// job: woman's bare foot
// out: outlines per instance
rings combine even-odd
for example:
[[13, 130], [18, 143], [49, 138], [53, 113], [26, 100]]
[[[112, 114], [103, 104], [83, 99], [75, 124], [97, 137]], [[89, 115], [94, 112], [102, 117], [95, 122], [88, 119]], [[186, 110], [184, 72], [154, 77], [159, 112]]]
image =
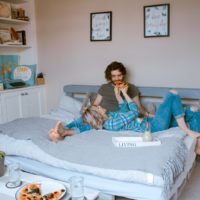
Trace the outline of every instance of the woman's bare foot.
[[49, 132], [48, 136], [49, 140], [56, 142], [64, 139], [64, 137], [59, 134], [55, 129], [51, 129]]
[[55, 132], [56, 130], [58, 134], [61, 134], [59, 135], [63, 137], [67, 136], [71, 136], [75, 134], [75, 133], [74, 129], [65, 129], [63, 126], [61, 121], [60, 121], [58, 122], [57, 123], [55, 128]]
[[58, 134], [62, 135], [65, 130], [63, 126], [61, 121], [58, 121], [55, 127], [55, 129], [58, 133]]

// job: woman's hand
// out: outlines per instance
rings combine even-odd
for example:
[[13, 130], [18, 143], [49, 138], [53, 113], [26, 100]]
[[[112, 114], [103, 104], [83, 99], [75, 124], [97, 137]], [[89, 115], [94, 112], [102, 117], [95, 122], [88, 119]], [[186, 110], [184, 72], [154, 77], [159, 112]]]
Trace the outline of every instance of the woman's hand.
[[132, 101], [132, 99], [130, 97], [127, 93], [128, 89], [128, 85], [120, 89], [120, 90], [122, 93], [125, 99], [128, 103]]
[[120, 89], [119, 88], [115, 86], [114, 88], [114, 92], [117, 100], [119, 104], [123, 102], [123, 100], [120, 93]]
[[120, 96], [120, 89], [119, 88], [115, 86], [114, 89], [114, 90], [116, 97], [119, 96]]
[[120, 89], [120, 90], [123, 94], [127, 94], [128, 88], [128, 86], [126, 86]]

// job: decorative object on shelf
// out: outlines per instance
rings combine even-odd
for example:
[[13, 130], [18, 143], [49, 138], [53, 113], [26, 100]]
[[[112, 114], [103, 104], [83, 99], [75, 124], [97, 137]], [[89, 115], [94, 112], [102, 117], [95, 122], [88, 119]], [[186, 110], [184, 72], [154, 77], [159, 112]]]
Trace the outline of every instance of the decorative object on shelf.
[[1, 82], [5, 82], [7, 80], [11, 78], [12, 65], [13, 66], [17, 66], [19, 63], [19, 56], [17, 55], [0, 55], [0, 80]]
[[3, 43], [11, 42], [12, 39], [11, 38], [10, 30], [6, 28], [4, 29], [0, 29], [0, 44], [5, 44]]
[[14, 5], [12, 5], [11, 10], [12, 19], [16, 19], [25, 21], [29, 21], [30, 20], [28, 16], [25, 15], [25, 9], [21, 8], [22, 7], [17, 7]]
[[[0, 42], [1, 44], [16, 45], [22, 45], [22, 38], [19, 37], [21, 33], [19, 35], [18, 32], [12, 27], [9, 29], [0, 29]], [[21, 38], [21, 42], [20, 40]]]
[[170, 19], [169, 15], [170, 5], [168, 4], [158, 4], [160, 5], [156, 5], [144, 6], [144, 37], [165, 37], [169, 36], [169, 23]]
[[17, 31], [17, 32], [19, 39], [19, 43], [23, 44], [21, 45], [26, 45], [26, 34], [25, 30], [20, 30], [22, 31]]
[[111, 41], [112, 39], [112, 12], [110, 11], [108, 12], [101, 12], [91, 13], [90, 16], [90, 40], [93, 41]]
[[5, 159], [5, 152], [1, 151], [0, 152], [0, 176], [3, 176], [5, 172], [5, 167], [4, 163]]
[[0, 1], [0, 17], [11, 18], [11, 7], [10, 3], [4, 2], [5, 1]]
[[44, 75], [43, 73], [38, 73], [36, 81], [37, 83], [37, 85], [44, 85], [45, 84]]
[[16, 31], [12, 26], [10, 29], [11, 38], [14, 43], [15, 41], [18, 42], [19, 41], [19, 37], [17, 32]]
[[12, 66], [11, 80], [18, 80], [20, 79], [25, 82], [28, 86], [32, 86], [35, 85], [36, 71], [36, 65], [34, 64], [32, 65], [19, 65], [15, 66], [17, 65]]

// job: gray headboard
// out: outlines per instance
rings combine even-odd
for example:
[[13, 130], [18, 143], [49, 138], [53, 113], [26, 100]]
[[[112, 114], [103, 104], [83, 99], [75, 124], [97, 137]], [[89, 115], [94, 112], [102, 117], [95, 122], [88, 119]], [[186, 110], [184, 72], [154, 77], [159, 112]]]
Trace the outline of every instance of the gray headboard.
[[[167, 93], [170, 88], [164, 87], [138, 87], [138, 88], [140, 92], [140, 96], [144, 99], [148, 99], [148, 101], [151, 100], [151, 102], [158, 101]], [[65, 85], [63, 89], [65, 94], [74, 97], [78, 94], [86, 94], [92, 92], [97, 92], [100, 86], [98, 85]], [[179, 88], [175, 88], [179, 93], [179, 94], [184, 102], [185, 101], [186, 105], [187, 103], [191, 104], [195, 104], [200, 106], [200, 89], [195, 89]]]

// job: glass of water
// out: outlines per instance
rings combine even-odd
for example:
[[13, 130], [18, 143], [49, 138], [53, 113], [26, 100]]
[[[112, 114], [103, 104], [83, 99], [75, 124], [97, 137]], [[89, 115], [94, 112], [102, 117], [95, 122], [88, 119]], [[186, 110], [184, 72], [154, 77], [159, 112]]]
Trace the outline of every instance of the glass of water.
[[9, 188], [14, 188], [20, 186], [22, 183], [20, 179], [20, 167], [18, 163], [13, 163], [9, 165], [8, 166], [8, 172], [9, 180], [6, 185]]
[[71, 198], [73, 200], [83, 200], [84, 198], [84, 178], [80, 176], [74, 176], [70, 178], [70, 182]]

